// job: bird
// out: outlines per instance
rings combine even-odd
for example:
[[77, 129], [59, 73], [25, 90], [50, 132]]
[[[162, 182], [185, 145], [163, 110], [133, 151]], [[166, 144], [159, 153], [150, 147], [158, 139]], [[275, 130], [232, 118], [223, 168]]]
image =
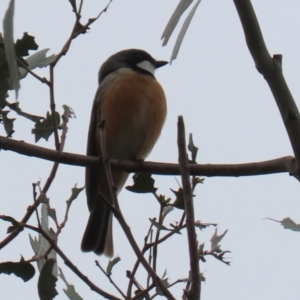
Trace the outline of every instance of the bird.
[[[118, 159], [143, 161], [152, 150], [160, 134], [166, 118], [167, 106], [164, 90], [154, 75], [155, 70], [167, 64], [167, 61], [156, 60], [146, 51], [138, 49], [126, 49], [118, 52], [109, 57], [100, 67], [98, 78], [99, 85], [95, 95], [91, 113], [87, 144], [87, 156], [100, 156], [100, 147], [99, 120], [104, 120], [105, 136], [104, 140], [108, 159]], [[93, 167], [87, 166], [86, 170], [85, 183], [88, 208], [90, 213], [87, 225], [81, 243], [81, 251], [86, 252], [93, 252], [98, 255], [104, 255], [111, 258], [114, 254], [112, 231], [112, 213], [107, 201], [112, 202], [106, 177], [103, 166]], [[129, 175], [126, 171], [112, 170], [113, 183], [118, 195]]]

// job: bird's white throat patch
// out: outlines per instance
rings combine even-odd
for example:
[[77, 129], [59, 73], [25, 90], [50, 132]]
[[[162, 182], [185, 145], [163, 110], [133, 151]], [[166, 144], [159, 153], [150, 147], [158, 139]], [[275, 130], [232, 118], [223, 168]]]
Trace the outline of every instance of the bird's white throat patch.
[[138, 67], [147, 71], [154, 75], [155, 70], [155, 66], [150, 62], [147, 60], [145, 60], [137, 64], [137, 68]]

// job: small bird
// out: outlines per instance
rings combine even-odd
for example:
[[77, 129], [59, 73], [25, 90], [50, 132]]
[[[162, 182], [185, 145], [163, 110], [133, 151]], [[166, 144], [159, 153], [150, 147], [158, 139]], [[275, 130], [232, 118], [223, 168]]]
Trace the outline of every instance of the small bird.
[[[161, 132], [166, 116], [167, 110], [166, 99], [163, 89], [154, 76], [154, 71], [168, 63], [167, 61], [158, 61], [145, 51], [136, 49], [129, 49], [118, 52], [107, 59], [102, 65], [99, 72], [99, 85], [95, 96], [91, 114], [87, 145], [87, 156], [100, 156], [99, 120], [105, 120], [105, 141], [108, 157], [112, 159], [144, 160], [151, 151]], [[112, 202], [104, 169], [100, 167], [86, 167], [86, 189], [87, 201], [90, 214], [87, 226], [81, 244], [82, 251], [87, 252], [92, 251], [99, 255], [103, 254], [109, 257], [113, 257], [112, 218], [112, 213], [109, 207], [100, 195], [100, 191], [107, 200]], [[118, 194], [122, 188], [129, 174], [123, 171], [112, 170], [113, 183]]]

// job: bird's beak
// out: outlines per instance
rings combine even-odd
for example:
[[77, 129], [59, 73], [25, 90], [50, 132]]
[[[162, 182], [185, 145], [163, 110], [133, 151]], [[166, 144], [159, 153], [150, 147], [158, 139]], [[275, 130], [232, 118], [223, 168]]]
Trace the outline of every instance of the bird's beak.
[[168, 61], [155, 61], [154, 63], [155, 69], [159, 68], [169, 63]]

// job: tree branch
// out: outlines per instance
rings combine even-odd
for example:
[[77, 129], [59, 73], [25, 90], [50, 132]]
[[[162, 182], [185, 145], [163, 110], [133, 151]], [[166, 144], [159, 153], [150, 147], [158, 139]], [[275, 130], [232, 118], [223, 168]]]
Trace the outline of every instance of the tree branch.
[[282, 55], [274, 55], [272, 59], [265, 44], [253, 7], [250, 0], [233, 0], [241, 21], [245, 36], [247, 45], [254, 61], [257, 69], [265, 78], [275, 99], [291, 143], [297, 162], [297, 170], [296, 175], [300, 174], [299, 168], [300, 164], [300, 141], [299, 137], [300, 131], [300, 119], [299, 112], [292, 95], [288, 87], [282, 72]]
[[189, 251], [190, 265], [190, 275], [191, 287], [188, 293], [188, 300], [200, 300], [201, 288], [200, 275], [198, 253], [198, 248], [197, 237], [195, 229], [195, 220], [194, 215], [193, 196], [192, 189], [190, 179], [190, 172], [188, 164], [188, 158], [186, 150], [185, 130], [183, 118], [182, 116], [178, 116], [178, 135], [177, 139], [179, 155], [179, 163], [182, 181], [182, 185], [184, 197], [184, 201], [186, 217], [187, 231]]
[[[189, 167], [191, 175], [213, 177], [220, 176], [234, 177], [245, 176], [252, 176], [282, 173], [288, 172], [291, 176], [296, 174], [296, 163], [294, 157], [288, 156], [279, 158], [266, 161], [241, 164], [190, 164]], [[31, 144], [21, 141], [17, 141], [6, 137], [0, 136], [0, 149], [12, 151], [24, 155], [75, 166], [97, 166], [99, 163], [99, 159], [95, 157], [91, 157], [72, 153], [56, 151]], [[114, 169], [123, 170], [129, 172], [135, 172], [150, 173], [160, 175], [180, 175], [179, 164], [148, 162], [140, 162], [120, 160], [110, 160], [111, 167]]]

